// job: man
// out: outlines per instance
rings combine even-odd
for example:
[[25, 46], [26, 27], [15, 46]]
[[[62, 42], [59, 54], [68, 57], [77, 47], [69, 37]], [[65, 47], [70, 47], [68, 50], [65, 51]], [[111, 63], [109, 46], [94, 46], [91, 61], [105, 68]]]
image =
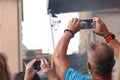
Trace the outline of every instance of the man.
[[[118, 41], [117, 41], [114, 36], [114, 38], [111, 38], [109, 41], [108, 39], [106, 40], [110, 42], [108, 43], [114, 48], [112, 49], [111, 47], [110, 47], [106, 44], [100, 42], [92, 43], [92, 44], [89, 51], [88, 56], [88, 63], [87, 63], [89, 71], [91, 72], [93, 79], [94, 80], [111, 80], [112, 74], [112, 69], [114, 65], [115, 61], [114, 58], [114, 54], [115, 52], [115, 56], [119, 55], [118, 54], [118, 50], [120, 45]], [[86, 78], [80, 73], [78, 73], [78, 72], [71, 68], [70, 64], [66, 57], [67, 49], [70, 41], [73, 36], [74, 38], [74, 34], [78, 32], [79, 30], [80, 32], [80, 20], [76, 18], [73, 18], [69, 23], [67, 27], [67, 30], [66, 28], [63, 35], [59, 41], [53, 53], [52, 58], [53, 62], [55, 65], [58, 71], [59, 77], [60, 75], [60, 80], [87, 80], [87, 78]], [[105, 25], [100, 18], [93, 18], [93, 20], [96, 24], [96, 28], [92, 31], [95, 33], [106, 38], [110, 37], [109, 32]], [[114, 51], [113, 53], [113, 49], [115, 50]], [[74, 44], [73, 46], [75, 46]]]

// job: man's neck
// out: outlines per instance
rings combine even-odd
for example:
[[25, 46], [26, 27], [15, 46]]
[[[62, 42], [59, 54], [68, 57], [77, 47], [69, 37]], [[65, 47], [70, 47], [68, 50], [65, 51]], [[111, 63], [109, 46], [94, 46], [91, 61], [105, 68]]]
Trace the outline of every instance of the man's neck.
[[93, 76], [93, 80], [112, 80], [112, 79], [111, 75], [108, 75], [104, 76]]
[[113, 80], [110, 78], [102, 78], [98, 77], [100, 78], [93, 78], [93, 80]]

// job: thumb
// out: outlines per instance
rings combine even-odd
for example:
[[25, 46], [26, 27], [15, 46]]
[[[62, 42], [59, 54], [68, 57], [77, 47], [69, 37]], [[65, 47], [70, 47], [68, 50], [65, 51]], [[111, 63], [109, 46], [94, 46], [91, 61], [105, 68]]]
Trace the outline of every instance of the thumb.
[[54, 69], [55, 67], [54, 63], [55, 62], [51, 61], [51, 68]]
[[33, 74], [35, 74], [39, 71], [37, 70], [35, 70], [34, 69]]

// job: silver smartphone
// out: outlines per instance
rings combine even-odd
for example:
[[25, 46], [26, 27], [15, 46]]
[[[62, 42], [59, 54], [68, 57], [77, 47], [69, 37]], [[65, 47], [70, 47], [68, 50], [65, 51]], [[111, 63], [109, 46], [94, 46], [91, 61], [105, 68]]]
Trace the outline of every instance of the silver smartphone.
[[95, 22], [94, 24], [93, 19], [82, 19], [84, 20], [80, 20], [80, 29], [88, 29], [95, 28]]

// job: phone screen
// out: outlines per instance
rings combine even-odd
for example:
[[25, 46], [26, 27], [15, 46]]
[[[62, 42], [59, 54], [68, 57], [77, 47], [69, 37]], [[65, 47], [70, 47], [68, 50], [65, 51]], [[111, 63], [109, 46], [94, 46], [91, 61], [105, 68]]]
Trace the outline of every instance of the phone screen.
[[94, 24], [93, 19], [83, 19], [85, 20], [80, 20], [80, 28], [83, 29], [90, 29], [95, 27], [95, 22]]

